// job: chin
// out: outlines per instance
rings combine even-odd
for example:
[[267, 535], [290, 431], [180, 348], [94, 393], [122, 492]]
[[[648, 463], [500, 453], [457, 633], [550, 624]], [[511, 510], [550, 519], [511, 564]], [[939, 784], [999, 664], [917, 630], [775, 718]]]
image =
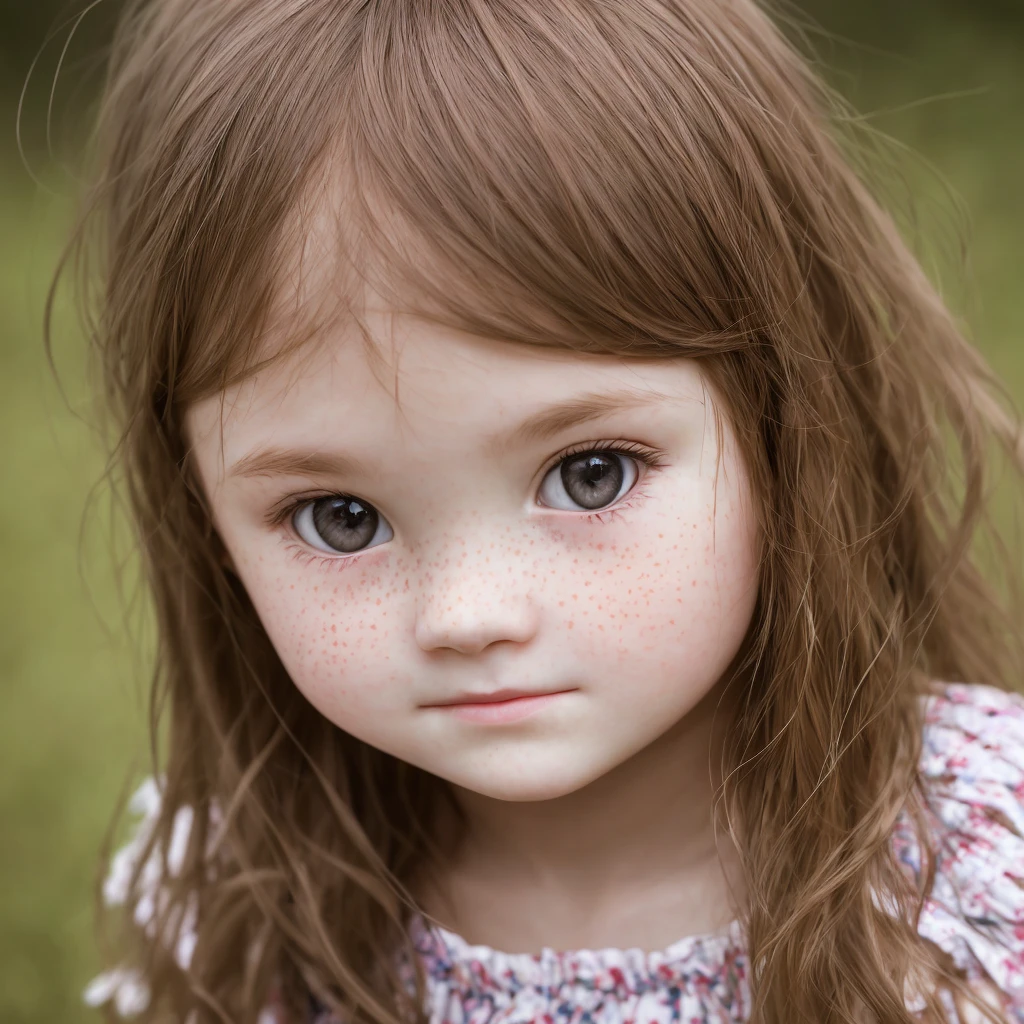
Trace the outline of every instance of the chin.
[[548, 801], [567, 796], [580, 790], [595, 780], [600, 774], [582, 774], [553, 776], [549, 773], [527, 776], [510, 774], [503, 776], [450, 778], [452, 783], [462, 788], [485, 797], [512, 803]]

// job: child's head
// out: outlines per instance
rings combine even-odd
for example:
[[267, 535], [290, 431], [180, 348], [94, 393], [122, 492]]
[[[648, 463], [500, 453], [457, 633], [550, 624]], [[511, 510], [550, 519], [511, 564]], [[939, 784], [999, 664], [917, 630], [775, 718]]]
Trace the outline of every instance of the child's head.
[[[877, 835], [911, 789], [918, 693], [935, 676], [997, 682], [1014, 670], [994, 599], [963, 552], [982, 507], [985, 439], [1003, 420], [984, 390], [992, 381], [826, 129], [827, 97], [770, 22], [748, 0], [543, 0], [169, 0], [133, 4], [118, 40], [99, 130], [104, 289], [97, 333], [109, 399], [124, 431], [124, 465], [159, 624], [158, 684], [169, 714], [163, 835], [180, 805], [225, 807], [232, 856], [209, 882], [203, 828], [196, 832], [175, 899], [199, 887], [201, 929], [193, 976], [237, 1020], [252, 1011], [271, 972], [325, 986], [343, 1003], [395, 1007], [383, 955], [399, 934], [394, 893], [432, 853], [431, 823], [451, 784], [506, 801], [546, 800], [577, 790], [633, 756], [709, 696], [731, 695], [725, 795], [744, 840], [754, 950], [776, 944], [761, 990], [763, 1020], [781, 1022], [787, 998], [813, 1015], [854, 997], [801, 985], [787, 973], [802, 955], [819, 974], [863, 939], [872, 908], [861, 892], [871, 872], [898, 888], [897, 872], [877, 863]], [[571, 691], [515, 729], [484, 730], [423, 706], [498, 689]], [[918, 953], [895, 925], [878, 940], [879, 960], [854, 957], [864, 989], [893, 984], [886, 970]], [[942, 429], [950, 421], [962, 442], [967, 496], [951, 492]], [[854, 830], [862, 869], [815, 875]], [[826, 921], [807, 917], [809, 894], [826, 892]], [[811, 924], [831, 940], [807, 954]], [[150, 954], [181, 993], [157, 943]]]

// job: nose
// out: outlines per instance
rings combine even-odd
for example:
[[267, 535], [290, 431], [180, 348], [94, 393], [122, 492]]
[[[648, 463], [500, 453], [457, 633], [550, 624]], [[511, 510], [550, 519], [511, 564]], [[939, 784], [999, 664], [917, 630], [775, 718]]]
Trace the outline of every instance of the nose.
[[415, 637], [418, 646], [425, 651], [448, 649], [469, 655], [478, 654], [493, 644], [505, 641], [522, 644], [536, 635], [539, 625], [538, 609], [528, 593], [514, 585], [507, 572], [493, 572], [474, 574], [462, 567], [459, 577], [424, 590], [416, 620]]

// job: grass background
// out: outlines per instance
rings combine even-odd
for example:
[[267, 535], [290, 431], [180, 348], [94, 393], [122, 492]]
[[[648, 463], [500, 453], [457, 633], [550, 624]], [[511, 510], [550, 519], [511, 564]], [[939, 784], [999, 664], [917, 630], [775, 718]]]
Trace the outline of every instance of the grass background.
[[[46, 289], [71, 220], [75, 183], [65, 168], [28, 147], [35, 184], [14, 148], [13, 92], [0, 99], [0, 238], [0, 481], [0, 669], [3, 681], [0, 743], [0, 1021], [4, 1024], [76, 1024], [97, 1019], [80, 1004], [80, 990], [98, 966], [92, 933], [92, 893], [99, 845], [132, 764], [142, 764], [146, 748], [143, 704], [148, 672], [145, 642], [135, 651], [122, 624], [103, 487], [81, 532], [87, 500], [103, 469], [103, 454], [86, 423], [92, 415], [79, 338], [66, 308], [58, 306], [56, 353], [70, 408], [65, 404], [46, 363], [40, 330]], [[901, 5], [865, 2], [819, 10], [823, 23], [858, 45], [816, 40], [832, 81], [879, 128], [907, 147], [897, 159], [919, 211], [922, 254], [954, 309], [963, 314], [977, 343], [1024, 407], [1024, 188], [1024, 32], [1015, 6], [942, 4], [925, 0]], [[30, 143], [42, 116], [33, 108], [25, 120]], [[956, 248], [966, 232], [970, 257], [962, 265]]]

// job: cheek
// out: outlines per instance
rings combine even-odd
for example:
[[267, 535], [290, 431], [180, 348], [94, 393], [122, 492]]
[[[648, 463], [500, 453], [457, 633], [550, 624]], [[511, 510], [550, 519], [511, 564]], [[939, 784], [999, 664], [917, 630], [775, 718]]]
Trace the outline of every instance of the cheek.
[[381, 553], [348, 562], [338, 561], [322, 567], [318, 562], [274, 553], [237, 568], [268, 635], [292, 680], [314, 706], [344, 728], [347, 720], [363, 720], [368, 713], [387, 712], [396, 690], [395, 683], [409, 679], [401, 671], [397, 654], [408, 641], [409, 626], [402, 627], [402, 591], [408, 592], [408, 584], [394, 583], [388, 565], [393, 556]]
[[558, 591], [554, 605], [559, 628], [573, 649], [573, 659], [590, 678], [630, 677], [631, 687], [623, 695], [635, 697], [639, 689], [649, 695], [659, 692], [679, 694], [681, 677], [687, 691], [710, 687], [719, 679], [739, 649], [753, 615], [758, 588], [757, 535], [748, 502], [741, 504], [736, 496], [720, 494], [716, 514], [711, 503], [687, 503], [681, 494], [676, 513], [657, 513], [612, 527], [606, 543], [581, 542], [553, 589]]

